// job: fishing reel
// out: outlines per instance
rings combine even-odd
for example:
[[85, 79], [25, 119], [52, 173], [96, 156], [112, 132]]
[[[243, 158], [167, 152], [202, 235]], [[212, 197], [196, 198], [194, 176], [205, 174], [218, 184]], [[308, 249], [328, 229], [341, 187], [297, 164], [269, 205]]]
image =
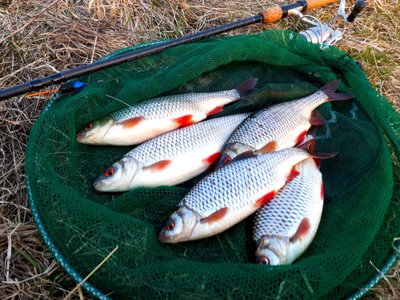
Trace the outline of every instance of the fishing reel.
[[357, 1], [350, 14], [347, 17], [345, 10], [345, 0], [341, 0], [338, 11], [332, 20], [327, 24], [323, 23], [315, 17], [310, 15], [303, 15], [300, 11], [296, 11], [292, 14], [298, 17], [300, 21], [310, 26], [312, 26], [307, 29], [299, 32], [299, 34], [309, 42], [319, 44], [323, 47], [334, 45], [341, 40], [346, 29], [346, 26], [348, 22], [352, 23], [358, 15], [364, 8], [366, 4], [364, 0], [357, 0]]

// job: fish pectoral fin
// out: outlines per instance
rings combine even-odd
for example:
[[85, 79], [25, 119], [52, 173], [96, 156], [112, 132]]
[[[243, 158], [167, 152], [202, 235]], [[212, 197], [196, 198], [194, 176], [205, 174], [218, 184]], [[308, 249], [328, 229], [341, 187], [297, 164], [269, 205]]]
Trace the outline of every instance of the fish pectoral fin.
[[273, 140], [271, 141], [263, 146], [263, 147], [256, 151], [256, 153], [262, 154], [271, 153], [269, 152], [274, 152], [277, 148], [277, 141]]
[[185, 127], [191, 125], [195, 123], [195, 121], [193, 119], [193, 115], [186, 115], [179, 117], [172, 120], [174, 122], [178, 125], [179, 128]]
[[311, 117], [309, 121], [311, 125], [313, 125], [317, 126], [325, 124], [325, 120], [322, 117], [317, 110], [315, 110], [311, 113]]
[[296, 165], [294, 165], [291, 170], [286, 180], [286, 184], [287, 183], [292, 180], [300, 174], [300, 173], [297, 168]]
[[200, 221], [202, 224], [206, 223], [210, 224], [220, 220], [221, 219], [226, 215], [228, 211], [228, 207], [225, 207], [218, 210], [206, 217], [201, 219]]
[[143, 116], [139, 116], [132, 118], [119, 122], [124, 128], [132, 128], [136, 126], [145, 119]]
[[157, 162], [156, 162], [148, 166], [144, 167], [143, 166], [143, 170], [147, 170], [152, 172], [156, 172], [161, 171], [167, 168], [172, 162], [172, 160], [162, 160]]
[[290, 238], [290, 242], [293, 243], [294, 243], [305, 238], [309, 232], [311, 228], [311, 225], [308, 218], [304, 217], [306, 218], [303, 218], [299, 225], [297, 230], [295, 234]]

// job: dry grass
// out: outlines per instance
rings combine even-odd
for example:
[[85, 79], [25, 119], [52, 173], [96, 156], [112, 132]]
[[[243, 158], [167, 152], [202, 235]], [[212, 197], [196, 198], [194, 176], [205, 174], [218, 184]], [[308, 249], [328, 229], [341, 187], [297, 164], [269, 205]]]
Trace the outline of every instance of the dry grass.
[[[84, 0], [78, 1], [58, 0], [52, 1], [0, 0], [0, 86], [4, 87], [24, 82], [60, 70], [86, 64], [108, 53], [126, 46], [152, 40], [171, 38], [194, 32], [240, 18], [252, 15], [268, 5], [268, 1], [231, 0], [227, 1], [175, 0], [136, 1], [132, 0]], [[40, 240], [26, 201], [24, 179], [24, 154], [30, 129], [47, 101], [46, 97], [31, 99], [19, 97], [0, 103], [0, 175], [0, 299], [53, 299], [64, 298], [76, 285], [56, 263]], [[371, 83], [400, 111], [400, 52], [400, 6], [397, 1], [374, 0], [348, 30], [345, 40], [338, 46], [362, 62]], [[398, 299], [400, 295], [399, 278], [400, 265], [399, 264], [371, 294], [372, 298]], [[317, 13], [322, 19], [326, 19], [334, 13], [335, 6]], [[263, 29], [259, 25], [239, 30], [240, 33], [258, 32]], [[285, 21], [267, 28], [281, 28], [290, 23]], [[80, 290], [74, 294], [75, 298], [82, 297]]]

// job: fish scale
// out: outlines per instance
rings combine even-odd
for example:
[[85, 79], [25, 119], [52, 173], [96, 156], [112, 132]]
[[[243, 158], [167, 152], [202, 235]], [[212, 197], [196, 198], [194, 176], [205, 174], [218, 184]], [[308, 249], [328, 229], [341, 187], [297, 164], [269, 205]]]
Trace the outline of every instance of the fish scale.
[[279, 237], [288, 241], [298, 232], [300, 223], [306, 218], [310, 225], [310, 229], [302, 239], [299, 244], [293, 244], [289, 241], [286, 245], [288, 254], [281, 253], [281, 263], [290, 263], [300, 255], [308, 246], [311, 242], [316, 231], [321, 217], [323, 205], [323, 195], [321, 194], [322, 180], [322, 175], [313, 159], [309, 158], [296, 165], [300, 174], [284, 186], [271, 201], [267, 203], [257, 211], [254, 220], [253, 239], [259, 245], [256, 253], [261, 253], [262, 246], [262, 239], [269, 239]]
[[164, 159], [179, 159], [181, 155], [189, 156], [200, 151], [204, 153], [204, 159], [209, 152], [206, 148], [212, 148], [215, 152], [221, 150], [224, 143], [233, 131], [249, 114], [243, 113], [204, 121], [194, 125], [169, 132], [153, 139], [138, 146], [126, 154], [135, 158], [145, 166]]
[[253, 213], [266, 202], [270, 200], [281, 187], [296, 174], [293, 168], [299, 162], [311, 156], [311, 154], [301, 148], [291, 148], [253, 157], [238, 160], [212, 173], [200, 181], [182, 200], [178, 205], [178, 209], [170, 215], [169, 219], [164, 223], [158, 236], [159, 241], [165, 243], [174, 243], [205, 238], [219, 233], [233, 226]]
[[113, 164], [110, 168], [106, 170], [105, 174], [99, 177], [94, 184], [96, 190], [105, 192], [126, 191], [140, 186], [145, 187], [154, 187], [164, 185], [175, 185], [191, 179], [209, 169], [219, 157], [225, 142], [232, 132], [249, 114], [243, 113], [204, 121], [196, 124], [169, 132], [143, 143], [127, 153], [121, 160]]
[[259, 149], [270, 141], [274, 140], [278, 142], [278, 149], [282, 147], [293, 146], [299, 131], [305, 130], [310, 127], [309, 119], [312, 111], [317, 107], [329, 99], [323, 92], [318, 92], [307, 97], [297, 100], [280, 104], [258, 111], [247, 119], [233, 132], [232, 136], [228, 139], [227, 144], [230, 143], [240, 142], [253, 147]]
[[144, 116], [150, 120], [162, 119], [167, 117], [172, 118], [179, 116], [191, 114], [195, 111], [206, 111], [211, 101], [215, 100], [216, 104], [217, 104], [219, 100], [226, 99], [239, 99], [240, 97], [239, 93], [235, 90], [226, 90], [228, 91], [223, 91], [211, 93], [194, 93], [175, 95], [163, 97], [160, 97], [138, 103], [134, 106], [126, 108], [111, 114], [114, 120], [121, 121], [137, 116]]
[[177, 95], [166, 96], [142, 101], [133, 106], [122, 109], [102, 118], [89, 123], [78, 133], [76, 138], [79, 143], [98, 145], [136, 145], [173, 130], [195, 124], [205, 119], [222, 111], [224, 106], [245, 97], [251, 93], [257, 83], [257, 79], [251, 78], [240, 84], [234, 89], [216, 92], [206, 93], [192, 93]]
[[320, 105], [329, 101], [346, 100], [351, 99], [352, 95], [344, 93], [335, 93], [336, 90], [339, 85], [340, 81], [334, 81], [329, 83], [316, 92], [306, 97], [272, 106], [261, 110], [253, 114], [240, 124], [228, 140], [224, 148], [223, 154], [218, 162], [217, 167], [221, 167], [242, 153], [256, 150], [260, 152], [265, 153], [288, 148], [295, 146], [302, 139], [309, 128], [313, 125], [319, 125], [323, 124], [323, 120], [319, 118], [318, 114], [313, 115], [313, 111]]
[[251, 158], [240, 160], [214, 172], [205, 178], [196, 185], [182, 201], [179, 205], [183, 205], [195, 211], [202, 217], [206, 217], [221, 208], [227, 207], [232, 211], [248, 208], [252, 211], [255, 211], [254, 204], [260, 197], [273, 190], [277, 190], [283, 186], [293, 165], [310, 156], [306, 151], [298, 148], [293, 148]]

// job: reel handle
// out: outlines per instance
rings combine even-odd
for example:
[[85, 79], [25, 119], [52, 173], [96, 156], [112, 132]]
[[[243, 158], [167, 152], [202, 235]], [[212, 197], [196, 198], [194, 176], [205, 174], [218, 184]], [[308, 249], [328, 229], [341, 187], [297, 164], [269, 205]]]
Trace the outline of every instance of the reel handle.
[[364, 0], [357, 0], [357, 1], [353, 9], [348, 17], [347, 16], [347, 21], [350, 22], [354, 22], [355, 19], [361, 11], [365, 8], [366, 4]]
[[268, 8], [263, 12], [261, 14], [264, 24], [272, 23], [277, 21], [288, 16], [293, 15], [293, 11], [303, 11], [312, 9], [320, 7], [331, 4], [339, 0], [300, 0], [295, 3], [283, 6], [275, 6]]

